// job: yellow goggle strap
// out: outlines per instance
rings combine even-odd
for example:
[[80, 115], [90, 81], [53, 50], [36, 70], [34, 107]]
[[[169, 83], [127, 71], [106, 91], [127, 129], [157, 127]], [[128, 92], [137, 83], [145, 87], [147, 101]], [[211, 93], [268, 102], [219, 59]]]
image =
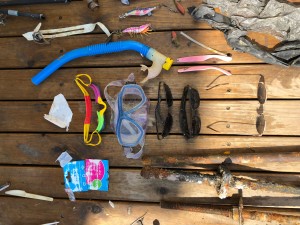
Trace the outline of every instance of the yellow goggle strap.
[[[86, 114], [84, 122], [83, 132], [84, 142], [87, 145], [92, 146], [96, 146], [100, 144], [102, 140], [102, 139], [97, 129], [93, 131], [89, 138], [89, 132], [91, 120], [92, 106], [90, 96], [88, 92], [85, 88], [84, 86], [88, 87], [91, 85], [92, 81], [91, 77], [87, 74], [78, 74], [75, 79], [75, 81], [78, 87], [79, 87], [83, 94], [85, 99], [86, 109]], [[93, 139], [94, 134], [97, 134], [98, 138], [98, 142], [96, 143], [91, 143]], [[80, 78], [85, 77], [88, 79], [88, 82], [85, 82]]]

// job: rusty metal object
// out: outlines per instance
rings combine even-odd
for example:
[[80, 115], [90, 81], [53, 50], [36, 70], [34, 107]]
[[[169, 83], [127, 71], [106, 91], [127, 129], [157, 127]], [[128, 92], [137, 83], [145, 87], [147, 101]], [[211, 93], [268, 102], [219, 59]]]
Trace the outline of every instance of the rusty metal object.
[[174, 31], [172, 31], [171, 34], [171, 41], [173, 45], [177, 48], [180, 46], [178, 40], [177, 33]]
[[178, 0], [173, 0], [176, 7], [179, 12], [183, 15], [185, 15], [185, 8], [180, 4]]
[[243, 225], [244, 224], [243, 211], [244, 208], [243, 203], [243, 190], [241, 189], [238, 190], [239, 196], [239, 203], [238, 207], [239, 219], [239, 225]]
[[288, 224], [299, 225], [300, 223], [300, 218], [299, 216], [285, 215], [274, 213], [270, 213], [266, 212], [245, 210], [244, 209], [243, 214], [244, 219], [261, 221], [264, 222], [270, 222], [275, 221], [281, 224]]
[[219, 215], [231, 218], [233, 218], [233, 212], [230, 207], [231, 206], [212, 205], [205, 205], [186, 203], [170, 202], [166, 201], [162, 201], [160, 204], [161, 208], [168, 209], [181, 210], [195, 212], [205, 213], [210, 214]]
[[141, 174], [144, 178], [149, 179], [157, 179], [173, 181], [177, 181], [195, 183], [201, 184], [205, 183], [215, 187], [220, 198], [222, 199], [227, 197], [229, 188], [238, 189], [265, 190], [279, 193], [300, 194], [300, 187], [291, 186], [269, 182], [264, 180], [252, 180], [233, 176], [230, 171], [225, 164], [220, 164], [218, 171], [215, 175], [205, 174], [195, 171], [187, 171], [155, 168], [147, 166], [142, 169]]
[[167, 167], [179, 168], [192, 167], [201, 168], [201, 165], [205, 165], [207, 169], [207, 164], [213, 164], [218, 165], [225, 161], [233, 164], [242, 165], [255, 168], [259, 164], [263, 165], [267, 163], [288, 163], [295, 162], [300, 163], [300, 152], [290, 152], [282, 153], [271, 152], [267, 153], [258, 153], [240, 154], [224, 155], [226, 154], [220, 155], [214, 155], [192, 156], [165, 156], [167, 155], [159, 156], [147, 156], [143, 157], [143, 161], [144, 165]]
[[6, 22], [7, 15], [1, 14], [0, 15], [0, 25], [5, 25], [5, 20]]
[[202, 184], [203, 183], [215, 185], [217, 183], [216, 176], [214, 175], [207, 174], [203, 174], [199, 172], [193, 171], [185, 171], [175, 170], [156, 168], [147, 166], [143, 168], [140, 175], [147, 179], [157, 179], [175, 181], [182, 181], [186, 182]]
[[97, 0], [87, 0], [88, 8], [92, 10], [96, 9], [94, 8], [99, 8], [99, 5]]
[[[170, 209], [189, 211], [203, 213], [219, 215], [227, 217], [232, 219], [238, 221], [240, 217], [238, 211], [236, 207], [229, 206], [209, 205], [205, 205], [186, 203], [171, 202], [163, 201], [161, 204], [161, 208]], [[300, 216], [284, 215], [280, 214], [261, 211], [251, 209], [243, 208], [243, 218], [249, 220], [254, 220], [264, 222], [278, 222], [282, 224], [287, 224], [300, 225]]]

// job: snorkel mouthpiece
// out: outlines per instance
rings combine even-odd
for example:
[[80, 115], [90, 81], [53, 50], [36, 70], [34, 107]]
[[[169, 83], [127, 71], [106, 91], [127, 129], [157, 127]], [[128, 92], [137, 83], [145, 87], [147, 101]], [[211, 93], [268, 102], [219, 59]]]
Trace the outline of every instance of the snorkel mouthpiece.
[[159, 75], [163, 67], [165, 70], [169, 70], [173, 62], [173, 60], [169, 58], [152, 48], [150, 48], [146, 56], [146, 58], [152, 61], [153, 63], [151, 67], [147, 67], [146, 65], [141, 65], [141, 70], [144, 71], [148, 70], [148, 74], [146, 78], [141, 81], [141, 83], [145, 83], [147, 81], [154, 78]]

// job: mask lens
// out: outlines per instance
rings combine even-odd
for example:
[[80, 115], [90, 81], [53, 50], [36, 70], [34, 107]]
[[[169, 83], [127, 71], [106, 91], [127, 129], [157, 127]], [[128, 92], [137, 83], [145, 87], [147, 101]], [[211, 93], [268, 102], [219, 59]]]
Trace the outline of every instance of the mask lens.
[[139, 141], [142, 135], [143, 135], [142, 132], [136, 124], [126, 119], [123, 119], [121, 123], [120, 130], [120, 138], [122, 143], [121, 144], [125, 146], [127, 146], [136, 145]]
[[142, 95], [139, 89], [135, 88], [125, 88], [123, 93], [122, 100], [122, 108], [125, 112], [139, 107], [142, 102]]

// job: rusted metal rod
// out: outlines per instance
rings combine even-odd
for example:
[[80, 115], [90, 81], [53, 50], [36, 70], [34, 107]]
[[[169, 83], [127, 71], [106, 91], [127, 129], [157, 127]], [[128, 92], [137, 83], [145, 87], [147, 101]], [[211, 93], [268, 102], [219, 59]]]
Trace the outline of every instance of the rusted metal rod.
[[174, 202], [162, 201], [160, 204], [161, 208], [168, 209], [181, 210], [195, 212], [211, 214], [224, 216], [226, 217], [233, 218], [233, 214], [237, 212], [235, 211], [233, 211], [231, 206], [215, 205], [206, 205], [200, 204], [186, 203]]
[[293, 152], [281, 153], [271, 152], [269, 153], [256, 153], [224, 155], [213, 155], [191, 156], [147, 156], [143, 157], [143, 161], [144, 165], [166, 167], [171, 167], [175, 168], [180, 167], [180, 168], [187, 167], [194, 167], [201, 168], [201, 165], [216, 164], [218, 165], [227, 160], [231, 163], [239, 165], [256, 168], [258, 164], [263, 165], [266, 163], [300, 163], [300, 152]]
[[[238, 207], [227, 206], [209, 205], [205, 205], [186, 203], [171, 202], [163, 201], [161, 204], [161, 208], [170, 209], [182, 210], [203, 213], [214, 214], [224, 216], [231, 218], [236, 221], [238, 221], [240, 217], [239, 216]], [[255, 210], [251, 209], [243, 208], [243, 218], [249, 220], [254, 220], [264, 222], [271, 222], [275, 221], [282, 224], [287, 224], [300, 225], [300, 216], [284, 215], [280, 214]]]
[[217, 173], [213, 175], [207, 174], [202, 173], [197, 171], [177, 170], [156, 168], [147, 166], [142, 169], [141, 174], [144, 178], [149, 179], [159, 179], [173, 181], [180, 181], [185, 182], [196, 183], [200, 184], [205, 183], [215, 187], [220, 198], [227, 198], [228, 188], [240, 189], [263, 190], [282, 193], [296, 194], [299, 195], [300, 193], [300, 187], [291, 186], [269, 182], [264, 180], [252, 180], [238, 177], [234, 177], [229, 170], [224, 164], [221, 164]]

